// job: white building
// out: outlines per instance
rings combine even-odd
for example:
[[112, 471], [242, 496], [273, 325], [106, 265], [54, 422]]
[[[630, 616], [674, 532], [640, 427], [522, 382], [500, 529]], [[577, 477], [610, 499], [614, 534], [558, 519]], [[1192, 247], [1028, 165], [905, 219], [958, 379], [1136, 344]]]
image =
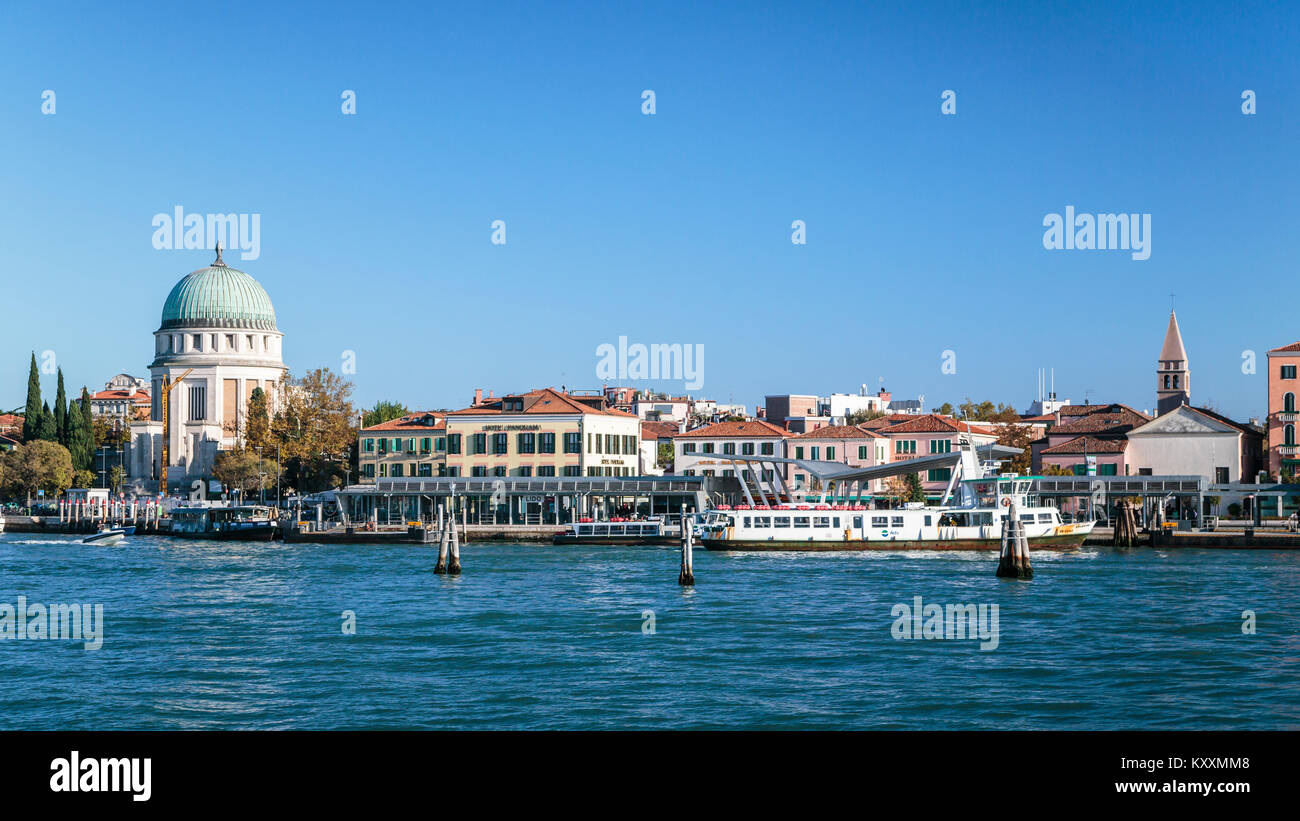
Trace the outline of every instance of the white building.
[[160, 472], [164, 431], [162, 388], [164, 377], [174, 382], [184, 377], [170, 392], [167, 448], [169, 492], [189, 485], [193, 480], [210, 477], [217, 450], [232, 448], [243, 433], [248, 402], [254, 389], [260, 388], [267, 394], [269, 413], [274, 413], [280, 384], [286, 370], [282, 360], [282, 335], [278, 330], [273, 306], [265, 289], [250, 275], [224, 264], [219, 248], [213, 264], [188, 274], [173, 287], [165, 303], [159, 328], [155, 332], [155, 358], [151, 365], [151, 411], [149, 421], [133, 423], [126, 463], [131, 483], [141, 489], [154, 490]]
[[1205, 477], [1212, 485], [1243, 481], [1253, 481], [1262, 459], [1262, 433], [1206, 410], [1183, 405], [1127, 432], [1125, 462], [1129, 473], [1136, 475], [1197, 475]]

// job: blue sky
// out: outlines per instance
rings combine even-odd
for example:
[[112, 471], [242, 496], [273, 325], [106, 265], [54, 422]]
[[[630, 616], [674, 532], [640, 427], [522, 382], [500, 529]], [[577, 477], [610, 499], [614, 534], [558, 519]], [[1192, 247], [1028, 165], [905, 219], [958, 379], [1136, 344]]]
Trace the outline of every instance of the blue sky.
[[[596, 346], [628, 340], [705, 346], [704, 396], [756, 405], [765, 393], [854, 391], [862, 382], [934, 404], [971, 397], [1026, 406], [1034, 397], [1037, 367], [1055, 367], [1058, 395], [1154, 407], [1154, 370], [1173, 293], [1191, 362], [1193, 401], [1242, 417], [1265, 412], [1265, 350], [1300, 339], [1287, 288], [1295, 279], [1300, 90], [1300, 11], [1288, 3], [1132, 7], [1110, 3], [748, 4], [317, 4], [315, 12], [231, 2], [207, 6], [7, 3], [0, 39], [0, 230], [7, 281], [0, 331], [0, 406], [22, 404], [29, 351], [54, 350], [70, 384], [97, 387], [119, 370], [146, 376], [162, 304], [176, 279], [212, 260], [210, 251], [154, 250], [152, 216], [172, 211], [261, 214], [261, 258], [227, 261], [259, 278], [274, 300], [290, 368], [340, 367], [344, 351], [356, 351], [355, 400], [398, 399], [413, 407], [464, 407], [476, 386], [502, 392], [550, 385], [598, 389]], [[1042, 219], [1072, 204], [1079, 211], [1151, 213], [1152, 257], [1138, 262], [1122, 251], [1045, 251]], [[944, 89], [957, 91], [957, 115], [939, 113]], [[357, 114], [340, 113], [342, 90], [356, 90]], [[1242, 90], [1256, 91], [1258, 114], [1241, 114]], [[489, 242], [495, 219], [507, 221], [507, 245]], [[790, 243], [794, 219], [807, 222], [807, 245]], [[41, 115], [42, 90], [57, 92], [57, 113]], [[1258, 373], [1242, 374], [1242, 351], [1258, 352]], [[656, 114], [641, 114], [642, 90], [655, 90]], [[942, 351], [956, 352], [956, 374], [941, 373]], [[682, 393], [681, 380], [639, 384]]]

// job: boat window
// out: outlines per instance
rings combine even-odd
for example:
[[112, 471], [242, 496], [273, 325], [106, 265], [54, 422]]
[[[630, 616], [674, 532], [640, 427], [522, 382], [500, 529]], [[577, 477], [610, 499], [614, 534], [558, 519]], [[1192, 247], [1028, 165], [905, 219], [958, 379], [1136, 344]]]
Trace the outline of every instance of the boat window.
[[872, 527], [888, 527], [888, 517], [884, 516], [872, 516], [871, 521]]
[[932, 523], [932, 516], [928, 514], [924, 516], [924, 525], [929, 527]]
[[814, 517], [813, 522], [813, 527], [825, 528], [830, 526], [830, 517]]
[[794, 528], [806, 528], [810, 527], [810, 517], [794, 517]]
[[1033, 514], [1020, 514], [1019, 518], [1021, 522], [1033, 523], [1035, 518]]
[[853, 516], [853, 528], [858, 529], [862, 528], [863, 516]]
[[751, 526], [751, 517], [747, 516], [743, 518], [743, 526], [747, 528]]
[[771, 527], [771, 517], [761, 516], [759, 517], [755, 517], [755, 526], [759, 528], [767, 528]]
[[904, 517], [900, 516], [892, 516], [892, 527], [900, 527], [904, 525]]
[[1052, 523], [1052, 514], [1049, 512], [1045, 513], [1038, 513], [1038, 521], [1044, 523]]
[[774, 527], [779, 528], [789, 528], [791, 523], [790, 517], [782, 516], [774, 517]]
[[609, 529], [609, 535], [625, 535], [625, 525], [611, 525]]
[[838, 529], [841, 525], [840, 524], [840, 517], [834, 517], [833, 520], [833, 526]]

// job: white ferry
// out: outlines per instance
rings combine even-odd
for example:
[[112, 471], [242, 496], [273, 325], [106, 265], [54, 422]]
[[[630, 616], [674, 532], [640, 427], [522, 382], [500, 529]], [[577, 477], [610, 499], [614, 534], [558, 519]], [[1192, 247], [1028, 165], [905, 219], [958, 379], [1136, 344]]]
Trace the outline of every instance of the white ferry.
[[703, 546], [711, 550], [830, 551], [889, 550], [998, 550], [1003, 521], [1012, 510], [1022, 523], [1031, 548], [1073, 548], [1081, 545], [1096, 523], [1063, 523], [1056, 507], [1040, 505], [1030, 492], [1033, 477], [1007, 475], [964, 480], [959, 485], [959, 504], [928, 506], [912, 503], [900, 509], [869, 509], [862, 505], [794, 504], [718, 506], [708, 511], [697, 533]]

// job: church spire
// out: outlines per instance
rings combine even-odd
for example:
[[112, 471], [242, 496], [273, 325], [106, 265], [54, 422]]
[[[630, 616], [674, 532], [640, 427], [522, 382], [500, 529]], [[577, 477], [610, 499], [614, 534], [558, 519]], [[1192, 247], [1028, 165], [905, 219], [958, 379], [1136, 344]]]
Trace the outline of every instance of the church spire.
[[1159, 415], [1174, 410], [1183, 405], [1190, 403], [1190, 375], [1187, 358], [1175, 312], [1171, 310], [1168, 326], [1157, 365], [1157, 406]]

